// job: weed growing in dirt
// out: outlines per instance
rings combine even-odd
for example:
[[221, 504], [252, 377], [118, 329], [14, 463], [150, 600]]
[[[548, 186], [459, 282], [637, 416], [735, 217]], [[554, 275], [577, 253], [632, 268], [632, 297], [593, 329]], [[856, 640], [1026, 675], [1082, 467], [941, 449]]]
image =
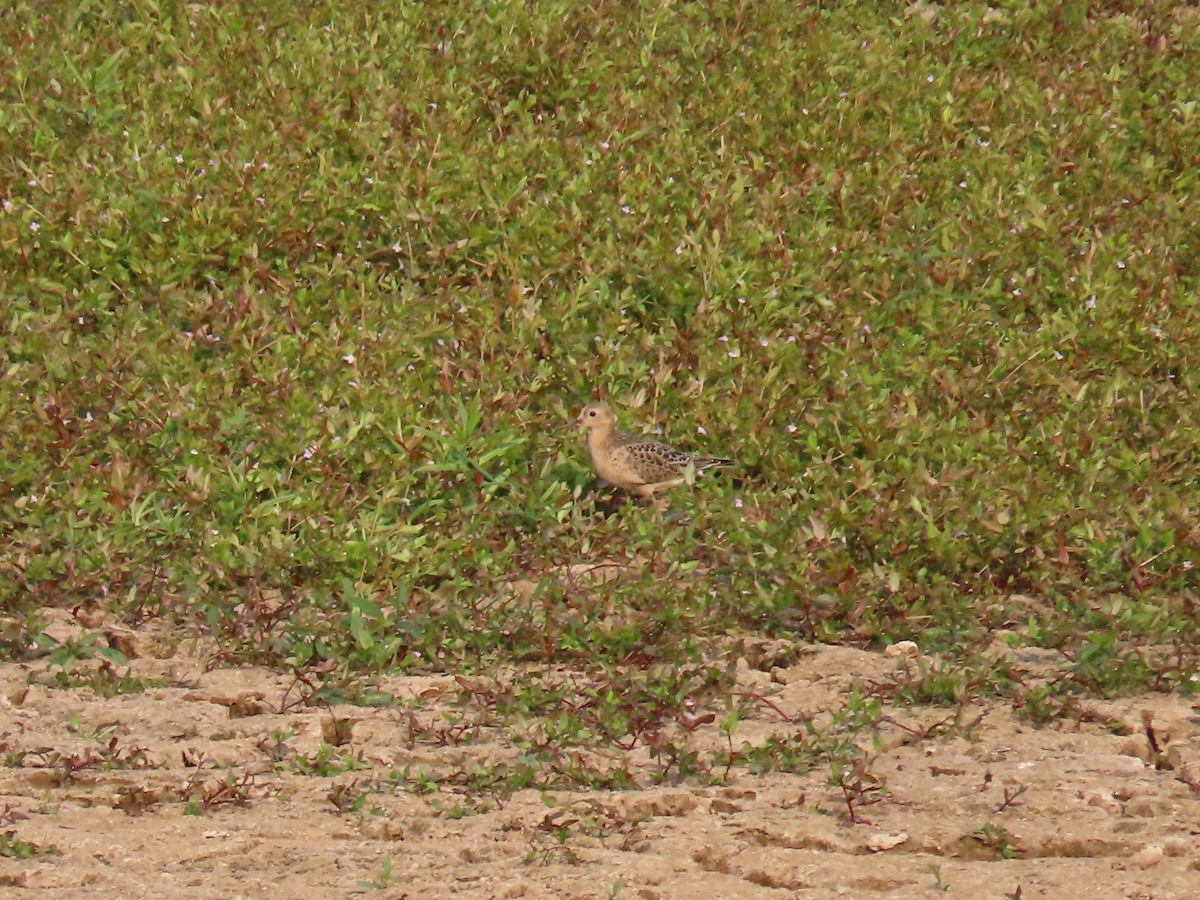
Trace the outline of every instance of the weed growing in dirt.
[[372, 881], [359, 881], [359, 887], [370, 890], [383, 890], [402, 882], [402, 879], [393, 874], [393, 858], [391, 854], [385, 854], [378, 873]]
[[291, 761], [294, 768], [301, 774], [309, 776], [331, 777], [350, 771], [361, 770], [367, 766], [360, 753], [344, 751], [330, 744], [323, 744], [311, 754], [297, 756]]
[[973, 837], [979, 844], [992, 850], [1002, 859], [1014, 859], [1020, 857], [1020, 851], [1016, 848], [1014, 836], [1006, 829], [989, 822], [984, 825], [974, 833]]
[[42, 855], [54, 855], [61, 852], [56, 845], [41, 845], [31, 842], [25, 841], [18, 837], [15, 830], [10, 830], [0, 833], [0, 857], [4, 857], [23, 860]]
[[941, 871], [939, 866], [934, 865], [930, 865], [929, 870], [933, 877], [934, 881], [934, 889], [939, 892], [945, 892], [949, 890], [948, 886], [943, 880]]
[[243, 806], [269, 795], [273, 789], [258, 782], [258, 772], [247, 770], [240, 773], [230, 771], [222, 778], [209, 779], [198, 768], [189, 778], [179, 793], [185, 804], [185, 815], [203, 815], [216, 808], [228, 805]]
[[64, 670], [53, 673], [53, 686], [64, 689], [72, 689], [82, 687], [90, 688], [97, 696], [107, 698], [120, 695], [141, 693], [149, 689], [162, 687], [166, 684], [162, 679], [150, 678], [134, 675], [128, 666], [122, 673], [105, 661], [101, 665], [86, 673], [80, 670]]
[[75, 782], [79, 773], [95, 769], [114, 770], [153, 768], [157, 765], [144, 747], [122, 747], [118, 736], [97, 735], [98, 746], [75, 750], [62, 750], [49, 747], [13, 751], [6, 754], [5, 764], [11, 766], [35, 767], [52, 771], [55, 785], [68, 785]]

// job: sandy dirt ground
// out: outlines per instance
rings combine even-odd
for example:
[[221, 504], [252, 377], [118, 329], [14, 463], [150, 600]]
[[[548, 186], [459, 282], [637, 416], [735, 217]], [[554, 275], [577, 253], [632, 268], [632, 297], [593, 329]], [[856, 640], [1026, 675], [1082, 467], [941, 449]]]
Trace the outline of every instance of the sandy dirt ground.
[[[1066, 898], [1193, 898], [1200, 892], [1200, 720], [1184, 698], [1154, 695], [1085, 704], [1080, 719], [1037, 728], [1016, 719], [1009, 703], [980, 703], [960, 709], [888, 707], [868, 772], [886, 790], [863, 796], [854, 822], [824, 763], [803, 774], [753, 774], [736, 766], [722, 783], [653, 784], [656, 767], [643, 748], [632, 750], [630, 770], [646, 776], [633, 791], [520, 791], [493, 801], [442, 776], [517, 756], [501, 728], [453, 744], [434, 728], [462, 691], [453, 676], [393, 678], [378, 684], [401, 701], [382, 708], [295, 706], [296, 685], [284, 674], [258, 668], [206, 669], [208, 655], [192, 644], [112, 631], [111, 640], [131, 654], [130, 673], [165, 685], [105, 699], [89, 687], [61, 687], [49, 662], [0, 665], [0, 834], [7, 834], [0, 862], [0, 894], [5, 896], [106, 897], [540, 897], [737, 898], [841, 897]], [[769, 700], [738, 724], [733, 745], [794, 733], [798, 717], [816, 719], [845, 704], [852, 686], [885, 681], [914, 659], [825, 646], [793, 646], [786, 666], [733, 642], [713, 664], [736, 666], [739, 687]], [[715, 722], [688, 736], [704, 753], [726, 745]], [[64, 638], [77, 626], [65, 617], [55, 627]], [[422, 771], [438, 782], [414, 791]], [[43, 851], [22, 859], [20, 848], [34, 845]]]

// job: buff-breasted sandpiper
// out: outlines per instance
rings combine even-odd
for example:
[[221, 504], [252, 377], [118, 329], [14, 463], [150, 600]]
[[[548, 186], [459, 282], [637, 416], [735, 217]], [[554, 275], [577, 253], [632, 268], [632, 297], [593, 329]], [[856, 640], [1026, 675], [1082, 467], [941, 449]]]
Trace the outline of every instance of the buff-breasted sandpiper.
[[587, 445], [593, 466], [601, 479], [620, 488], [650, 499], [657, 492], [679, 485], [707, 469], [732, 464], [730, 459], [690, 454], [653, 440], [617, 430], [615, 414], [606, 402], [594, 402], [583, 408], [576, 423], [587, 429]]

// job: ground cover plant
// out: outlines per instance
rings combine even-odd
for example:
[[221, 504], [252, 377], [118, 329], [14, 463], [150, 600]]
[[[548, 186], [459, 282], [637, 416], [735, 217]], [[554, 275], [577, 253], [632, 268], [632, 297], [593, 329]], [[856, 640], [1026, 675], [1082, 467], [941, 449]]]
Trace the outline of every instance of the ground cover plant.
[[[409, 723], [414, 741], [461, 742], [500, 732], [515, 752], [499, 769], [423, 774], [485, 804], [527, 787], [721, 781], [731, 771], [826, 770], [853, 819], [884, 792], [864, 766], [883, 702], [952, 707], [997, 696], [1032, 724], [1079, 719], [1089, 699], [1193, 689], [1197, 671], [1198, 244], [1193, 206], [1200, 183], [1200, 19], [1187, 3], [579, 4], [189, 4], [146, 0], [121, 5], [16, 3], [0, 25], [0, 653], [16, 662], [52, 658], [60, 681], [114, 694], [140, 689], [121, 646], [98, 626], [66, 642], [47, 630], [47, 611], [214, 640], [209, 666], [262, 664], [294, 678], [288, 704], [394, 704], [371, 679], [402, 674], [460, 677], [456, 714]], [[902, 678], [865, 684], [845, 710], [789, 720], [791, 738], [734, 741], [740, 717], [770, 701], [738, 688], [731, 647], [778, 641], [779, 666], [801, 641], [877, 650], [911, 639], [928, 658]], [[684, 449], [737, 457], [738, 468], [674, 492], [666, 514], [597, 488], [572, 421], [580, 405], [602, 394], [629, 428], [652, 430]], [[1011, 648], [1052, 651], [1049, 673], [992, 652], [998, 637]], [[633, 773], [612, 751], [640, 749], [657, 760], [651, 775]], [[702, 751], [689, 738], [701, 727], [721, 737]]]

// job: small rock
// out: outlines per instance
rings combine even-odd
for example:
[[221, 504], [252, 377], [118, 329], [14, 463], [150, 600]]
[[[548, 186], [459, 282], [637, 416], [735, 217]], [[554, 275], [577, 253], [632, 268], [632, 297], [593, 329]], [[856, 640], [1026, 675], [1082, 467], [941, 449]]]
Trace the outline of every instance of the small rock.
[[1111, 813], [1119, 813], [1121, 810], [1121, 803], [1113, 796], [1112, 792], [1105, 789], [1095, 789], [1089, 791], [1085, 794], [1087, 805], [1092, 806], [1099, 807]]
[[1146, 768], [1145, 760], [1135, 754], [1124, 753], [1122, 754], [1090, 754], [1077, 756], [1067, 767], [1067, 771], [1088, 772], [1103, 776], [1122, 778], [1134, 777], [1144, 772]]
[[777, 666], [770, 669], [770, 676], [772, 683], [782, 685], [787, 685], [798, 680], [802, 676], [802, 672], [795, 669], [782, 668]]
[[335, 746], [342, 746], [350, 742], [352, 735], [352, 729], [357, 720], [348, 718], [340, 718], [331, 715], [321, 718], [321, 726], [322, 738], [325, 743]]
[[1157, 844], [1149, 844], [1133, 855], [1130, 860], [1133, 865], [1144, 869], [1152, 867], [1161, 861], [1164, 856], [1164, 851], [1163, 847]]
[[105, 635], [110, 647], [119, 651], [128, 659], [146, 658], [161, 659], [168, 659], [173, 656], [180, 641], [178, 636], [150, 632], [113, 624], [105, 628]]
[[866, 843], [868, 849], [873, 852], [880, 852], [892, 849], [906, 842], [909, 836], [906, 832], [900, 831], [894, 832], [882, 833], [876, 833], [869, 836]]
[[[1126, 815], [1147, 818], [1153, 817], [1157, 815], [1159, 811], [1159, 805], [1150, 796], [1137, 796], [1128, 801], [1124, 811]], [[1162, 851], [1160, 847], [1160, 856]]]
[[1127, 757], [1139, 759], [1143, 764], [1155, 764], [1155, 753], [1144, 737], [1134, 737], [1128, 738], [1119, 745], [1119, 752]]
[[676, 792], [631, 800], [626, 807], [626, 815], [632, 818], [676, 816], [686, 815], [694, 810], [698, 806], [699, 800], [690, 794], [681, 792]]
[[889, 646], [884, 651], [885, 658], [917, 658], [921, 655], [918, 645], [912, 641], [901, 641]]
[[40, 768], [31, 770], [26, 776], [27, 783], [33, 788], [38, 789], [47, 789], [58, 786], [59, 780], [59, 773], [53, 770]]
[[403, 830], [399, 824], [388, 819], [380, 817], [368, 819], [360, 826], [360, 832], [362, 836], [370, 840], [392, 841], [403, 837]]
[[264, 701], [264, 695], [258, 691], [247, 691], [239, 694], [227, 703], [217, 698], [213, 701], [227, 706], [230, 718], [243, 718], [256, 716], [270, 711], [269, 707]]
[[19, 707], [24, 703], [29, 691], [28, 683], [22, 682], [15, 682], [7, 683], [0, 687], [0, 705], [10, 709], [14, 707]]
[[1191, 852], [1192, 846], [1192, 842], [1185, 838], [1181, 837], [1169, 837], [1162, 842], [1164, 853], [1168, 856], [1175, 857], [1186, 856]]

